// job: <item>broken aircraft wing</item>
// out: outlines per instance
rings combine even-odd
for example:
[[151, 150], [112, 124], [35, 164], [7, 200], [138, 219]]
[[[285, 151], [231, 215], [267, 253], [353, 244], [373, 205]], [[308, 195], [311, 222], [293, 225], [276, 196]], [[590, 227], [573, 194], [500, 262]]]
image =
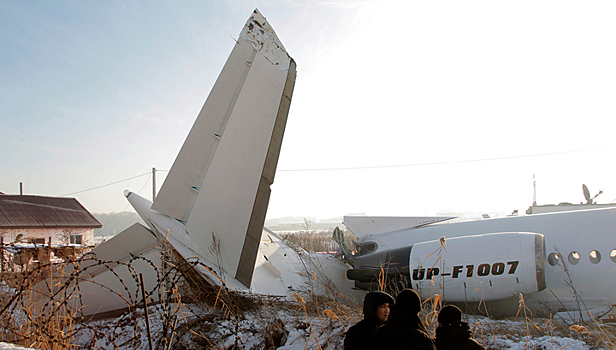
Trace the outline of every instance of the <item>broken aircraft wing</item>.
[[344, 216], [343, 224], [352, 232], [360, 238], [369, 235], [377, 234], [396, 231], [404, 229], [408, 229], [420, 227], [426, 225], [453, 219], [456, 217], [404, 217], [382, 216]]

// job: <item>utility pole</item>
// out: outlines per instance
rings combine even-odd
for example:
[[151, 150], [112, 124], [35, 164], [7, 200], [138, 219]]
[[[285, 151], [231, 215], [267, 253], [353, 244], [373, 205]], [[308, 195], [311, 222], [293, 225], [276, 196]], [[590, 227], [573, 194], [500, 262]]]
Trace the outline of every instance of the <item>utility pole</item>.
[[152, 168], [153, 190], [153, 194], [152, 201], [154, 201], [156, 197], [156, 168]]
[[20, 195], [23, 195], [23, 184], [24, 183], [20, 182]]

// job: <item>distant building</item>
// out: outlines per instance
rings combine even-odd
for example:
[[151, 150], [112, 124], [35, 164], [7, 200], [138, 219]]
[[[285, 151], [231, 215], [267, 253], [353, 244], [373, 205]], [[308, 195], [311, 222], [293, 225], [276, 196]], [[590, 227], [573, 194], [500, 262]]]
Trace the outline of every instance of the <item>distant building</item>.
[[284, 218], [278, 218], [266, 220], [265, 225], [270, 230], [277, 232], [308, 231], [325, 231], [329, 230], [332, 231], [335, 227], [339, 226], [343, 227], [342, 223], [343, 219], [342, 217], [336, 217], [327, 219], [323, 219], [317, 222], [314, 217], [286, 217]]
[[94, 245], [94, 229], [103, 227], [101, 223], [91, 214], [74, 198], [47, 197], [28, 195], [10, 195], [0, 194], [0, 234], [5, 244], [22, 242], [37, 243], [49, 243], [50, 238], [52, 245], [67, 245], [71, 244], [89, 246]]

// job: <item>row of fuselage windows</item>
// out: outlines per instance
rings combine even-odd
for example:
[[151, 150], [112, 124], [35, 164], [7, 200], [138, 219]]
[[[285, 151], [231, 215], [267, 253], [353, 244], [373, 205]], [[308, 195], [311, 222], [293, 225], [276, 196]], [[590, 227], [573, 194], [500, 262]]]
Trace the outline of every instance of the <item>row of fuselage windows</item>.
[[[569, 264], [573, 265], [577, 265], [580, 261], [581, 257], [579, 253], [575, 251], [571, 251], [566, 257]], [[559, 264], [560, 259], [564, 258], [564, 255], [553, 252], [548, 255], [548, 262], [551, 266], [555, 266]], [[591, 263], [596, 264], [600, 263], [602, 258], [601, 254], [598, 250], [594, 250], [589, 253], [588, 257]], [[616, 249], [614, 249], [610, 252], [609, 256], [612, 262], [616, 263]]]

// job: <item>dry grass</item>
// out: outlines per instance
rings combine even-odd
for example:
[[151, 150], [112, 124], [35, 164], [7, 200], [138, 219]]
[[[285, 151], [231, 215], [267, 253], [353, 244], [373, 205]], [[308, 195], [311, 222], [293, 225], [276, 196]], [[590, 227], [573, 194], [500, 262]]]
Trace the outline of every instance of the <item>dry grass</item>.
[[550, 339], [565, 338], [575, 339], [583, 342], [592, 348], [611, 349], [615, 349], [614, 344], [614, 336], [608, 332], [606, 326], [597, 323], [584, 325], [572, 325], [558, 320], [541, 318], [508, 318], [496, 320], [492, 320], [485, 318], [479, 318], [473, 326], [474, 337], [488, 349], [498, 349], [504, 341], [518, 342], [525, 342], [529, 348], [533, 348], [530, 340], [539, 338]]
[[[41, 266], [22, 273], [7, 273], [3, 276], [4, 288], [0, 289], [0, 316], [3, 327], [0, 340], [41, 349], [85, 349], [148, 348], [147, 343], [151, 341], [154, 349], [273, 349], [291, 342], [300, 342], [305, 349], [341, 349], [345, 330], [361, 319], [361, 301], [352, 300], [340, 293], [314, 261], [310, 262], [309, 283], [305, 289], [295, 294], [295, 302], [263, 295], [246, 294], [205, 283], [196, 269], [200, 263], [185, 261], [162, 241], [160, 249], [166, 263], [156, 271], [159, 276], [159, 284], [144, 294], [149, 298], [158, 293], [160, 302], [149, 306], [150, 319], [154, 322], [155, 331], [148, 339], [142, 298], [127, 302], [127, 312], [124, 316], [104, 321], [82, 322], [75, 311], [79, 296], [78, 282], [88, 270], [78, 268], [81, 263], [95, 258], [88, 255], [73, 262]], [[531, 339], [541, 337], [554, 338], [565, 337], [583, 341], [592, 348], [616, 349], [614, 329], [588, 318], [585, 323], [571, 325], [560, 320], [534, 318], [521, 295], [519, 302], [519, 312], [516, 318], [495, 320], [487, 317], [473, 317], [472, 330], [475, 338], [488, 349], [500, 349], [506, 341], [527, 342], [528, 348], [534, 348]], [[425, 302], [421, 316], [433, 336], [436, 326], [435, 317], [443, 305], [438, 293]], [[68, 280], [44, 279], [52, 268], [57, 274], [70, 265], [76, 267]], [[383, 272], [380, 285], [394, 295], [404, 287], [404, 283], [387, 281]], [[34, 284], [44, 280], [57, 287], [52, 294], [35, 293]], [[115, 262], [97, 261], [97, 264], [119, 264]], [[140, 258], [124, 263], [130, 269], [132, 263]]]
[[[338, 249], [338, 245], [332, 237], [333, 233], [333, 230], [306, 230], [298, 232], [282, 234], [282, 238], [291, 245], [298, 246], [307, 251], [319, 252], [330, 251], [335, 251]], [[344, 239], [347, 247], [355, 248], [356, 244], [354, 243], [358, 237], [348, 230], [345, 230], [344, 235]]]
[[[221, 288], [204, 284], [195, 269], [198, 262], [190, 263], [182, 259], [164, 242], [160, 242], [160, 250], [164, 262], [162, 267], [157, 267], [150, 261], [141, 257], [134, 257], [129, 262], [111, 261], [102, 261], [91, 255], [87, 255], [69, 262], [41, 264], [31, 267], [23, 272], [10, 272], [3, 275], [4, 288], [0, 292], [0, 318], [3, 325], [0, 341], [41, 349], [62, 349], [83, 348], [84, 344], [77, 344], [77, 339], [86, 336], [91, 340], [84, 348], [96, 348], [101, 345], [115, 348], [133, 346], [141, 336], [139, 325], [142, 320], [149, 320], [139, 313], [145, 300], [160, 300], [152, 306], [155, 316], [164, 322], [155, 339], [150, 335], [147, 341], [155, 343], [157, 349], [170, 349], [178, 327], [183, 323], [183, 314], [189, 311], [181, 295], [191, 295], [191, 303], [208, 305], [226, 317], [240, 317], [243, 311], [253, 309], [258, 302], [253, 298]], [[138, 295], [122, 296], [119, 292], [107, 291], [125, 299], [127, 314], [117, 320], [118, 325], [101, 325], [94, 322], [83, 322], [80, 311], [81, 300], [80, 291], [80, 282], [89, 276], [88, 270], [100, 266], [124, 266], [130, 273], [132, 280], [123, 280], [113, 270], [109, 269], [120, 281], [127, 292], [129, 284], [137, 285], [143, 292]], [[132, 265], [145, 259], [157, 275], [158, 284], [146, 291], [139, 279], [140, 275]], [[129, 344], [114, 332], [119, 328], [133, 328], [135, 334]]]

